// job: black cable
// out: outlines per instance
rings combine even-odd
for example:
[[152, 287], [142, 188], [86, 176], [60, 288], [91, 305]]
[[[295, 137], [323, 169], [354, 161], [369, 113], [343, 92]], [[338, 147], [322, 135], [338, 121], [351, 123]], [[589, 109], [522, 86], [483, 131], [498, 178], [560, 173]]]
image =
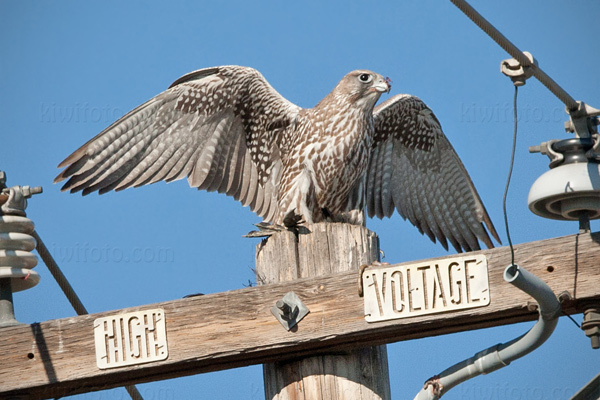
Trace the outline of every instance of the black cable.
[[[516, 146], [517, 136], [518, 117], [517, 116], [517, 104], [518, 86], [515, 85], [515, 90], [513, 104], [514, 123], [513, 142], [511, 152], [511, 157], [509, 170], [503, 198], [503, 209], [504, 219], [507, 237], [508, 242], [511, 254], [511, 265], [515, 265], [515, 258], [514, 249], [510, 235], [506, 203], [508, 192], [513, 170]], [[562, 311], [563, 315], [568, 317], [579, 329], [580, 327], [579, 323], [570, 315]]]
[[[515, 265], [515, 256], [514, 249], [510, 235], [508, 219], [507, 213], [506, 202], [514, 165], [515, 152], [516, 148], [518, 119], [517, 114], [517, 104], [518, 86], [515, 85], [515, 90], [513, 104], [514, 124], [513, 141], [512, 145], [510, 165], [506, 184], [503, 199], [503, 210], [506, 233], [511, 255], [511, 265]], [[563, 316], [567, 316], [579, 329], [582, 326], [570, 315], [562, 311]]]
[[569, 318], [577, 327], [577, 328], [581, 329], [581, 325], [569, 314], [568, 314], [563, 311], [561, 311], [563, 315]]
[[506, 203], [509, 187], [513, 170], [514, 164], [516, 146], [517, 136], [517, 104], [518, 86], [515, 85], [514, 99], [513, 103], [514, 125], [513, 141], [512, 145], [510, 165], [507, 179], [503, 199], [503, 210], [505, 226], [507, 237], [508, 243], [510, 248], [511, 256], [511, 265], [515, 265], [515, 258], [514, 249], [510, 235]]

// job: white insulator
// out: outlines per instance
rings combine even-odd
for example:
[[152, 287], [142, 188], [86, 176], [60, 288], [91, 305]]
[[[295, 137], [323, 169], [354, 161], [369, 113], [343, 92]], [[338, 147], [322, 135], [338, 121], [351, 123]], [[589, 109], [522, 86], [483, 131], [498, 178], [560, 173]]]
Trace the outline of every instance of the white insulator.
[[36, 248], [36, 241], [31, 235], [23, 233], [17, 232], [0, 232], [0, 249], [9, 250], [21, 250], [30, 251]]
[[11, 287], [13, 292], [21, 291], [32, 287], [38, 284], [40, 280], [39, 274], [31, 269], [37, 265], [37, 257], [31, 252], [36, 246], [36, 242], [32, 235], [34, 228], [34, 223], [26, 217], [20, 216], [5, 215], [0, 217], [0, 278], [11, 278]]
[[536, 214], [546, 218], [562, 220], [577, 220], [581, 214], [586, 214], [590, 220], [600, 218], [600, 164], [594, 163], [571, 163], [556, 167], [546, 172], [535, 181], [530, 190], [528, 198], [529, 209]]

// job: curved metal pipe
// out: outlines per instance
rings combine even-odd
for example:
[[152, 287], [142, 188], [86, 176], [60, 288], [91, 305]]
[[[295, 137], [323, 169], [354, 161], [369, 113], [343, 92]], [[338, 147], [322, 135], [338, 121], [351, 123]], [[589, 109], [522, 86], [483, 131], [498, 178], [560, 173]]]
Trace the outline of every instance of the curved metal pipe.
[[548, 339], [556, 327], [561, 310], [560, 304], [551, 289], [541, 279], [515, 264], [506, 268], [504, 272], [504, 279], [531, 296], [539, 303], [539, 318], [535, 325], [525, 334], [507, 343], [495, 345], [476, 354], [470, 358], [454, 365], [433, 378], [426, 382], [424, 387], [414, 399], [419, 400], [437, 400], [446, 392], [453, 387], [465, 381], [481, 374], [486, 374], [506, 366], [516, 359], [522, 357], [536, 349]]

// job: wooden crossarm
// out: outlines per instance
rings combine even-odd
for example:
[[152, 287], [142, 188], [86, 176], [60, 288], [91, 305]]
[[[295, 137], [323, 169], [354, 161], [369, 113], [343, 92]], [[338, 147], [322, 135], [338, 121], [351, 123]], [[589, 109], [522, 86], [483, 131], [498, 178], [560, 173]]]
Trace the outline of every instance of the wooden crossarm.
[[[120, 310], [17, 326], [0, 328], [0, 398], [22, 395], [32, 399], [50, 398], [144, 382], [159, 380], [352, 348], [364, 345], [377, 345], [416, 338], [508, 324], [537, 318], [537, 313], [526, 306], [532, 299], [503, 280], [502, 273], [510, 261], [509, 250], [505, 247], [477, 252], [487, 255], [491, 301], [486, 307], [372, 323], [365, 322], [363, 300], [357, 293], [357, 273], [350, 272], [297, 280], [292, 282], [260, 286]], [[517, 262], [547, 282], [556, 294], [567, 290], [573, 299], [564, 303], [564, 311], [570, 313], [580, 312], [584, 302], [600, 299], [600, 233], [563, 237], [515, 245]], [[97, 318], [156, 308], [164, 309], [168, 344], [168, 356], [165, 360], [108, 369], [99, 369], [96, 362], [94, 339], [94, 322]], [[292, 331], [285, 330], [271, 313], [270, 308], [289, 291], [294, 291], [311, 311]]]

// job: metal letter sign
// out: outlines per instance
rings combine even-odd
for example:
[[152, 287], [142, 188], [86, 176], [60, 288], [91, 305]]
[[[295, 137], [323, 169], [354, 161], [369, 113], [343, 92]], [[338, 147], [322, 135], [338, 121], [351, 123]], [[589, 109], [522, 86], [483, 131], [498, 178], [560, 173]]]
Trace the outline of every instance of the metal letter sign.
[[490, 299], [486, 256], [480, 255], [457, 257], [431, 261], [425, 264], [414, 264], [379, 267], [372, 267], [365, 270], [362, 277], [364, 290], [365, 318], [367, 322], [372, 322], [410, 317], [477, 307], [489, 305]]
[[97, 365], [101, 369], [125, 366], [163, 360], [168, 357], [164, 309], [153, 309], [144, 311], [134, 312], [99, 318], [94, 321], [94, 329]]

